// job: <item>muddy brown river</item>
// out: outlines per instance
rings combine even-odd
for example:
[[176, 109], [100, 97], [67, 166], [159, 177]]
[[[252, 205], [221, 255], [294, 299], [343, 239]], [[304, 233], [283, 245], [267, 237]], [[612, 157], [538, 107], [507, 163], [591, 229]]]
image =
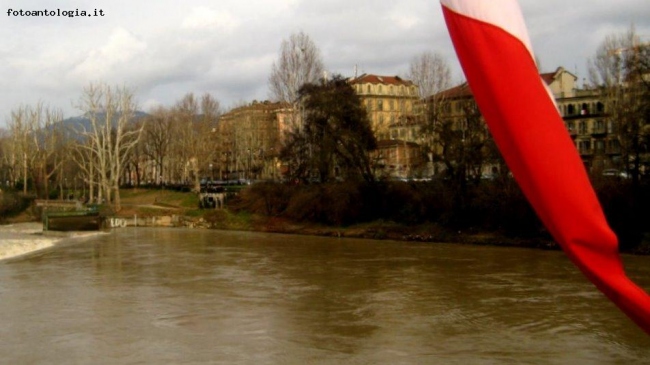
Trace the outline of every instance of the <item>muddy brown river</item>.
[[[0, 262], [0, 364], [632, 364], [650, 364], [650, 339], [587, 281], [561, 252], [440, 244], [426, 244], [203, 230], [127, 228], [104, 235], [61, 243], [45, 250]], [[628, 274], [648, 291], [650, 287], [650, 257], [624, 256]]]

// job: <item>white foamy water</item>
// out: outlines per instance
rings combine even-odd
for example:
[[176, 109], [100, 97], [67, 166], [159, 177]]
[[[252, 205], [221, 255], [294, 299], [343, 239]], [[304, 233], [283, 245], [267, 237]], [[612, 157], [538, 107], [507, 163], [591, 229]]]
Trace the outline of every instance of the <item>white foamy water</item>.
[[100, 234], [102, 232], [67, 232], [63, 234], [43, 234], [41, 223], [20, 223], [0, 226], [0, 260], [8, 259], [36, 252], [45, 249], [50, 248], [62, 241], [67, 239], [92, 236]]

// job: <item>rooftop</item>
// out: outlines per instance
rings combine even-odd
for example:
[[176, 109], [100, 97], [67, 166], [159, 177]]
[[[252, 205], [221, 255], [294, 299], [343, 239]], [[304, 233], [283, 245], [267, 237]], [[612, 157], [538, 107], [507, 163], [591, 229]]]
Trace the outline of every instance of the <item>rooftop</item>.
[[414, 85], [412, 81], [403, 79], [398, 76], [383, 76], [371, 74], [363, 74], [359, 76], [350, 80], [350, 84], [354, 84], [369, 83], [374, 84], [395, 85], [399, 85], [410, 86]]

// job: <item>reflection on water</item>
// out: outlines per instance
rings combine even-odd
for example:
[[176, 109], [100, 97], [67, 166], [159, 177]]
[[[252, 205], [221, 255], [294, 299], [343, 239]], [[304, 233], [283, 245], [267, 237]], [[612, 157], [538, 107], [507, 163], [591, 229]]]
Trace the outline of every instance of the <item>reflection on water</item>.
[[[534, 250], [356, 240], [230, 232], [171, 229], [125, 229], [78, 244], [61, 247], [37, 255], [0, 264], [0, 363], [187, 364], [340, 364], [491, 364], [495, 363], [600, 364], [650, 363], [650, 337], [645, 335], [589, 284], [561, 253]], [[650, 288], [650, 257], [626, 257], [628, 273], [646, 288]]]

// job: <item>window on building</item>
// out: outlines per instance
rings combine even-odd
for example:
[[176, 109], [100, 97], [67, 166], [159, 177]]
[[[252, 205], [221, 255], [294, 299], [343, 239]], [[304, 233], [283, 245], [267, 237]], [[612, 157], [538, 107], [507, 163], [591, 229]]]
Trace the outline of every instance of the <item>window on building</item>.
[[569, 121], [568, 123], [567, 121], [567, 128], [569, 132], [574, 132], [575, 130], [575, 123], [573, 121]]
[[377, 109], [380, 111], [384, 110], [383, 109], [383, 99], [382, 101], [381, 99], [377, 101]]
[[574, 115], [575, 113], [575, 109], [574, 105], [570, 104], [567, 109], [568, 115]]
[[371, 85], [368, 85], [367, 88], [367, 93], [370, 94], [371, 94]]
[[587, 123], [585, 121], [581, 121], [580, 123], [579, 121], [579, 133], [582, 134], [586, 134], [587, 132]]

